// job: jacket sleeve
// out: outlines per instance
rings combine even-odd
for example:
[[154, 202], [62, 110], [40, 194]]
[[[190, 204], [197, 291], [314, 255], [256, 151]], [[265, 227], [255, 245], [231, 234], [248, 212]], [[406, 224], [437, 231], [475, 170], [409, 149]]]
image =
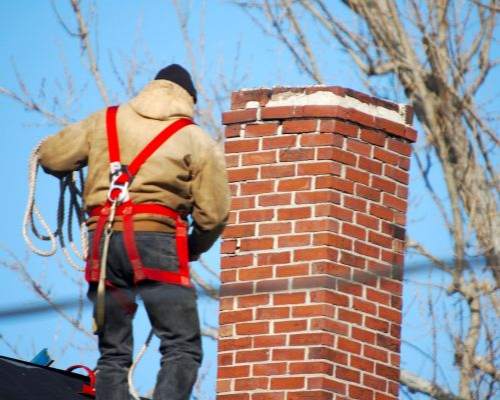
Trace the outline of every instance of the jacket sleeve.
[[59, 132], [49, 137], [43, 141], [39, 149], [39, 161], [43, 168], [46, 172], [56, 176], [60, 176], [72, 171], [79, 169], [87, 164], [89, 149], [89, 144], [88, 135], [94, 129], [95, 125], [96, 114], [94, 114], [84, 120], [66, 127]]
[[189, 242], [190, 258], [196, 260], [200, 254], [208, 250], [214, 243], [222, 232], [226, 224], [228, 216], [230, 204], [230, 196], [226, 168], [223, 154], [217, 143], [210, 138], [202, 150], [201, 158], [202, 160], [198, 173], [194, 176], [192, 187], [193, 201], [193, 209], [192, 213], [193, 221], [193, 228], [189, 238]]

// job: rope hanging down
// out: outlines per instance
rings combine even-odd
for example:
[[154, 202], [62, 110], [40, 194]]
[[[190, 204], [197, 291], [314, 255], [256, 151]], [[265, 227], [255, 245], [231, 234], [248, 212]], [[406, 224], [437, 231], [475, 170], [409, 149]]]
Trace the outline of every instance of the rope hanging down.
[[[60, 178], [60, 189], [57, 212], [57, 223], [56, 228], [53, 232], [37, 206], [35, 201], [37, 176], [40, 165], [38, 151], [42, 141], [35, 148], [30, 156], [28, 180], [29, 185], [28, 200], [23, 220], [22, 232], [25, 242], [33, 253], [46, 257], [56, 254], [58, 242], [64, 255], [71, 267], [80, 272], [85, 270], [73, 260], [77, 258], [83, 261], [87, 258], [88, 247], [87, 232], [82, 204], [83, 172], [79, 170]], [[76, 217], [80, 228], [81, 250], [75, 244], [73, 238], [73, 221]], [[34, 237], [42, 241], [50, 241], [50, 246], [48, 250], [41, 249], [34, 244], [29, 233], [30, 229]], [[66, 193], [69, 193], [69, 204], [66, 212]], [[37, 226], [35, 218], [38, 222], [45, 234], [41, 233]], [[67, 236], [68, 244], [65, 238], [65, 229]]]

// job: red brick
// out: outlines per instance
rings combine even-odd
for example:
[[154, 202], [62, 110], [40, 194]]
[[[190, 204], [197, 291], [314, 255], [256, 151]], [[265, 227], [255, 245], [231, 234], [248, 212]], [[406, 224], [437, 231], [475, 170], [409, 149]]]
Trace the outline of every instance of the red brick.
[[357, 224], [367, 227], [371, 229], [377, 230], [379, 229], [380, 221], [379, 219], [368, 215], [364, 214], [358, 212], [355, 219]]
[[342, 294], [328, 290], [318, 290], [310, 293], [311, 302], [315, 303], [317, 302], [324, 303], [341, 306], [349, 306], [349, 298]]
[[359, 155], [357, 167], [368, 172], [379, 175], [382, 173], [382, 163]]
[[381, 379], [378, 377], [372, 375], [364, 374], [363, 377], [363, 385], [382, 392], [386, 392], [387, 390], [387, 382], [385, 379]]
[[331, 133], [315, 133], [311, 134], [305, 134], [301, 135], [300, 142], [301, 146], [304, 147], [331, 146], [342, 147], [344, 138], [340, 135], [335, 134]]
[[352, 181], [361, 183], [365, 185], [369, 184], [370, 175], [366, 172], [355, 169], [347, 166], [346, 171], [346, 179], [348, 179]]
[[224, 131], [226, 139], [227, 138], [239, 137], [241, 133], [241, 126], [240, 124], [236, 124], [234, 125], [227, 125]]
[[309, 232], [328, 231], [337, 232], [339, 224], [338, 222], [330, 219], [322, 219], [320, 220], [307, 220], [299, 221], [295, 222], [295, 232]]
[[358, 268], [364, 268], [365, 264], [365, 258], [363, 257], [357, 256], [353, 254], [345, 252], [341, 252], [340, 263], [352, 266]]
[[361, 325], [363, 317], [360, 313], [351, 311], [344, 309], [339, 309], [338, 312], [338, 319], [342, 321], [359, 325]]
[[373, 400], [374, 396], [373, 390], [353, 385], [349, 385], [349, 397], [350, 399], [359, 400]]
[[399, 160], [399, 156], [396, 154], [377, 147], [375, 147], [374, 150], [374, 158], [379, 160], [385, 163], [393, 165], [398, 165]]
[[308, 275], [309, 271], [309, 264], [307, 263], [300, 263], [302, 264], [285, 265], [277, 266], [276, 269], [276, 276], [279, 277], [288, 277]]
[[337, 349], [345, 351], [349, 353], [361, 354], [361, 344], [359, 343], [343, 337], [338, 337], [337, 340], [337, 345], [336, 347]]
[[341, 231], [343, 235], [346, 235], [353, 238], [357, 238], [361, 240], [365, 240], [366, 236], [366, 230], [363, 228], [343, 221], [342, 225], [342, 229]]
[[315, 304], [313, 305], [297, 305], [292, 308], [292, 317], [296, 318], [301, 317], [306, 317], [323, 316], [333, 318], [335, 313], [335, 309], [332, 305], [326, 304]]
[[217, 396], [217, 400], [248, 400], [250, 399], [249, 394], [243, 393], [245, 394], [220, 394]]
[[244, 365], [240, 366], [230, 366], [224, 367], [222, 366], [218, 368], [218, 378], [230, 378], [245, 377], [249, 375], [249, 373], [250, 369], [248, 365]]
[[267, 390], [265, 392], [261, 393], [255, 392], [257, 393], [252, 393], [252, 400], [285, 400], [285, 393], [283, 392], [271, 392]]
[[334, 132], [343, 135], [352, 137], [356, 137], [358, 133], [358, 127], [355, 125], [347, 123], [337, 120], [322, 120], [320, 126], [320, 132]]
[[261, 361], [265, 361], [269, 360], [270, 354], [270, 349], [263, 349], [261, 350], [241, 350], [236, 353], [236, 363], [243, 363]]
[[[346, 385], [337, 381], [336, 379], [329, 379], [325, 377], [309, 377], [307, 381], [307, 389], [322, 389], [328, 391], [331, 395], [332, 392], [341, 394], [345, 394], [346, 390]], [[311, 397], [310, 400], [316, 400], [316, 398]], [[329, 396], [328, 399], [332, 399]]]
[[261, 167], [261, 178], [265, 179], [266, 178], [272, 178], [291, 177], [296, 175], [295, 170], [295, 165], [274, 165], [272, 166], [265, 166]]
[[[316, 179], [315, 189], [322, 189], [326, 188], [331, 189], [335, 189], [339, 191], [349, 193], [353, 193], [354, 189], [354, 184], [349, 180], [343, 179], [336, 176], [317, 176]], [[340, 195], [336, 193], [335, 203], [340, 203]]]
[[291, 196], [290, 192], [285, 194], [280, 194], [260, 195], [258, 199], [259, 205], [259, 206], [266, 207], [280, 205], [289, 205], [291, 202]]
[[232, 365], [234, 360], [234, 354], [232, 353], [222, 353], [224, 354], [219, 354], [218, 357], [217, 361], [219, 366], [225, 366]]
[[278, 125], [277, 123], [264, 123], [262, 124], [247, 124], [244, 133], [245, 137], [257, 137], [274, 135], [277, 133]]
[[312, 332], [314, 333], [308, 333], [294, 334], [290, 335], [289, 342], [289, 346], [300, 346], [313, 345], [322, 346], [320, 345], [329, 346], [333, 346], [334, 335], [327, 333], [318, 333]]
[[384, 205], [402, 212], [405, 213], [407, 209], [407, 203], [406, 201], [387, 193], [383, 193], [383, 199], [382, 201]]
[[393, 322], [397, 324], [401, 324], [402, 315], [400, 310], [397, 310], [381, 306], [379, 306], [379, 311], [378, 316], [379, 318]]
[[379, 202], [381, 198], [381, 193], [379, 190], [357, 183], [355, 186], [355, 194], [363, 198], [377, 202]]
[[232, 323], [250, 321], [252, 318], [252, 310], [239, 310], [237, 311], [229, 311], [221, 312], [219, 315], [219, 320], [220, 324], [230, 324]]
[[316, 131], [316, 128], [318, 124], [317, 120], [303, 119], [305, 120], [284, 120], [283, 125], [282, 133], [286, 134], [287, 133], [297, 133], [312, 132]]
[[284, 349], [273, 349], [272, 354], [272, 360], [275, 361], [283, 361], [300, 360], [304, 360], [305, 356], [305, 351], [304, 349], [296, 348], [288, 348]]
[[278, 246], [279, 248], [286, 247], [295, 247], [306, 246], [310, 244], [311, 243], [311, 239], [310, 235], [289, 235], [285, 236], [280, 236], [278, 239]]
[[[269, 348], [273, 349], [275, 347], [280, 346], [284, 346], [286, 342], [286, 335], [261, 335], [253, 337], [253, 348]], [[274, 354], [274, 349], [272, 353]], [[273, 359], [274, 361], [274, 355]]]
[[341, 166], [337, 162], [331, 161], [324, 161], [322, 162], [313, 162], [309, 163], [299, 164], [297, 173], [300, 175], [322, 175], [329, 174], [340, 175], [341, 170]]
[[362, 129], [360, 134], [361, 140], [365, 141], [372, 144], [383, 147], [387, 138], [386, 135], [380, 132], [374, 130], [368, 129]]
[[248, 153], [242, 154], [242, 165], [250, 165], [271, 164], [276, 163], [276, 151], [259, 151], [261, 152]]
[[371, 288], [367, 288], [366, 294], [366, 298], [371, 301], [381, 304], [385, 305], [389, 305], [390, 303], [390, 298], [391, 296], [387, 293]]
[[382, 190], [382, 191], [390, 193], [395, 193], [396, 188], [396, 184], [393, 182], [382, 177], [380, 177], [373, 175], [372, 178], [371, 186], [376, 189]]
[[235, 381], [235, 385], [234, 387], [236, 391], [241, 391], [261, 389], [267, 389], [269, 381], [269, 378], [265, 377], [250, 377], [252, 378], [236, 379]]
[[392, 238], [384, 235], [381, 235], [370, 230], [369, 235], [369, 242], [375, 244], [379, 246], [384, 247], [391, 249], [392, 247]]
[[397, 181], [406, 185], [408, 184], [409, 180], [409, 175], [407, 172], [389, 165], [385, 165], [384, 168], [384, 175]]
[[305, 319], [301, 320], [296, 320], [282, 321], [274, 322], [274, 333], [294, 332], [307, 330], [307, 321], [308, 320]]
[[243, 349], [250, 348], [252, 343], [252, 339], [248, 337], [232, 339], [227, 339], [219, 338], [218, 343], [218, 351], [220, 352], [238, 350]]
[[272, 192], [274, 187], [274, 180], [265, 180], [267, 181], [247, 182], [241, 184], [241, 195], [248, 195], [266, 193]]
[[371, 153], [372, 147], [371, 145], [360, 141], [349, 138], [346, 139], [347, 146], [347, 150], [367, 157], [371, 157]]
[[340, 198], [339, 194], [328, 190], [319, 191], [315, 191], [301, 192], [297, 192], [295, 195], [295, 200], [296, 204], [305, 204], [326, 203], [340, 203]]
[[270, 297], [268, 294], [256, 294], [258, 295], [240, 296], [237, 299], [238, 304], [238, 308], [245, 308], [258, 306], [263, 305], [265, 305], [269, 303]]
[[259, 235], [274, 235], [290, 233], [292, 229], [292, 226], [290, 222], [277, 222], [275, 223], [265, 223], [259, 224]]
[[360, 328], [356, 327], [352, 327], [351, 333], [351, 337], [354, 339], [361, 341], [366, 344], [367, 343], [371, 343], [372, 345], [375, 341], [375, 335], [373, 332]]
[[273, 304], [276, 305], [297, 304], [300, 304], [305, 302], [306, 295], [303, 291], [298, 293], [284, 293], [274, 294], [273, 297]]
[[358, 371], [351, 369], [339, 366], [337, 366], [335, 370], [335, 375], [338, 379], [350, 381], [355, 382], [360, 382], [360, 374]]
[[246, 197], [232, 197], [231, 202], [231, 210], [235, 210], [246, 209], [255, 208], [255, 197], [253, 196], [248, 196]]
[[338, 251], [335, 249], [326, 247], [312, 247], [312, 248], [296, 250], [294, 252], [294, 261], [307, 261], [323, 259], [330, 260], [336, 260]]
[[241, 281], [245, 281], [270, 278], [272, 277], [272, 267], [264, 267], [258, 266], [260, 267], [251, 268], [239, 269], [238, 274], [238, 279]]
[[287, 365], [284, 361], [279, 363], [271, 363], [257, 364], [253, 365], [252, 370], [253, 375], [257, 376], [262, 375], [266, 376], [275, 375], [286, 375]]
[[348, 238], [332, 233], [327, 232], [322, 233], [318, 233], [314, 235], [314, 239], [313, 244], [316, 246], [322, 245], [326, 245], [333, 246], [337, 248], [351, 250], [352, 248], [352, 240]]
[[221, 258], [221, 267], [222, 269], [229, 268], [235, 268], [244, 267], [252, 265], [253, 261], [253, 255], [249, 254], [247, 255], [241, 255], [225, 257]]
[[384, 349], [379, 348], [366, 344], [363, 348], [363, 355], [368, 358], [386, 363], [387, 363], [388, 359], [388, 351]]
[[318, 158], [321, 159], [320, 154], [321, 150], [325, 150], [325, 158], [334, 160], [342, 164], [346, 164], [354, 166], [356, 165], [356, 157], [353, 153], [349, 152], [336, 148], [329, 148], [327, 149], [319, 149]]
[[376, 127], [387, 132], [401, 137], [405, 137], [405, 125], [389, 120], [382, 118], [378, 117], [380, 118], [376, 118]]
[[396, 152], [404, 156], [409, 157], [411, 156], [412, 150], [412, 146], [408, 143], [399, 139], [391, 138], [388, 141], [387, 145], [388, 149]]
[[279, 136], [266, 138], [262, 139], [262, 149], [264, 150], [273, 149], [277, 149], [290, 148], [295, 146], [297, 137], [294, 135], [288, 135], [284, 136]]
[[237, 140], [231, 140], [225, 142], [225, 153], [236, 153], [249, 152], [258, 150], [259, 143], [259, 139], [239, 139]]
[[261, 308], [257, 309], [257, 311], [256, 318], [260, 320], [267, 319], [279, 319], [288, 318], [290, 315], [290, 308], [288, 307], [270, 307], [266, 308]]
[[310, 347], [308, 353], [309, 359], [324, 359], [340, 364], [347, 364], [348, 358], [346, 354], [332, 349], [327, 347]]
[[365, 320], [365, 326], [368, 328], [382, 332], [388, 332], [389, 326], [389, 324], [385, 321], [376, 318], [370, 317], [367, 316]]
[[232, 254], [234, 253], [236, 249], [237, 241], [235, 240], [223, 240], [221, 244], [221, 254]]
[[272, 390], [281, 389], [287, 389], [285, 390], [294, 389], [299, 389], [304, 388], [305, 381], [303, 377], [272, 377], [271, 380], [271, 386], [270, 386]]
[[343, 199], [343, 206], [352, 210], [366, 212], [367, 208], [367, 202], [366, 200], [357, 198], [353, 196], [344, 196]]
[[228, 168], [235, 167], [239, 166], [240, 155], [238, 154], [227, 154], [225, 155], [225, 159], [226, 167]]
[[261, 209], [253, 210], [244, 210], [239, 212], [239, 223], [266, 221], [272, 220], [274, 215], [274, 209]]
[[269, 265], [282, 264], [290, 262], [291, 256], [290, 252], [277, 252], [275, 253], [266, 253], [258, 254], [257, 258], [258, 260], [258, 265]]
[[398, 381], [399, 379], [399, 369], [380, 364], [376, 364], [376, 371], [377, 375], [382, 376], [394, 381]]
[[302, 111], [303, 111], [302, 107], [288, 106], [278, 106], [274, 107], [266, 107], [261, 110], [261, 119], [265, 120], [274, 119], [283, 119], [287, 118], [300, 117], [303, 115]]
[[288, 288], [288, 280], [286, 279], [269, 279], [257, 282], [257, 284], [256, 291], [260, 293], [261, 292], [267, 293], [271, 292], [271, 293], [279, 291], [287, 290]]
[[353, 212], [342, 207], [337, 206], [332, 204], [328, 204], [322, 205], [322, 204], [315, 207], [315, 217], [325, 216], [332, 217], [340, 220], [347, 221], [351, 222], [353, 218]]
[[279, 150], [279, 162], [290, 162], [303, 161], [314, 160], [314, 149], [297, 148], [299, 149], [289, 149]]
[[235, 182], [240, 181], [253, 180], [257, 179], [258, 172], [258, 168], [241, 168], [239, 169], [229, 169], [228, 172], [228, 178], [229, 182]]
[[331, 375], [333, 372], [333, 365], [325, 362], [319, 361], [312, 362], [292, 362], [289, 366], [289, 370], [290, 374], [302, 374], [306, 375], [311, 374], [322, 374]]
[[230, 124], [243, 122], [254, 121], [257, 115], [257, 111], [256, 107], [251, 109], [240, 110], [225, 112], [222, 115], [222, 124]]
[[375, 315], [377, 311], [376, 312], [377, 308], [375, 304], [362, 300], [358, 298], [353, 298], [353, 308], [356, 310], [370, 314]]
[[370, 214], [376, 217], [384, 219], [389, 221], [393, 221], [394, 217], [394, 212], [388, 208], [387, 207], [375, 204], [371, 204], [370, 207]]
[[374, 258], [378, 258], [380, 255], [380, 249], [374, 246], [362, 242], [356, 241], [354, 245], [354, 251], [359, 254]]
[[291, 220], [309, 218], [311, 215], [311, 208], [309, 207], [297, 207], [295, 208], [286, 208], [278, 209], [278, 220], [282, 221], [285, 220]]
[[300, 178], [284, 179], [279, 181], [278, 186], [278, 191], [282, 192], [284, 191], [288, 191], [307, 190], [311, 189], [311, 178], [302, 177]]

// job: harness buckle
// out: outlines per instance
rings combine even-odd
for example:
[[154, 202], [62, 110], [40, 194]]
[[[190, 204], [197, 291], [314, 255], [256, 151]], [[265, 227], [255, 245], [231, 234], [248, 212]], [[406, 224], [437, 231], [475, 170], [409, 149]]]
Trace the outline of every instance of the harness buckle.
[[119, 162], [110, 162], [110, 184], [107, 197], [110, 202], [114, 202], [121, 203], [125, 202], [129, 200], [129, 193], [128, 189], [130, 185], [132, 178], [131, 174], [130, 174], [126, 165], [123, 165]]

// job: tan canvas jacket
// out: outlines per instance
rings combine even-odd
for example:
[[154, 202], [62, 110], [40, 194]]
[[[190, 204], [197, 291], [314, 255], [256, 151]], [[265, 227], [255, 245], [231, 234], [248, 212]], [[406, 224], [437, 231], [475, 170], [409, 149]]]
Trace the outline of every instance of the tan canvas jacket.
[[[129, 190], [132, 201], [139, 203], [159, 203], [178, 211], [191, 213], [197, 231], [190, 239], [190, 245], [198, 248], [192, 250], [199, 254], [207, 249], [222, 231], [228, 216], [230, 198], [223, 154], [217, 143], [198, 126], [192, 125], [180, 130], [158, 149], [139, 170]], [[56, 174], [88, 166], [88, 174], [84, 190], [84, 202], [87, 210], [105, 203], [109, 185], [109, 166], [106, 130], [106, 109], [93, 114], [84, 120], [69, 126], [44, 141], [39, 150], [40, 162], [46, 171]], [[193, 99], [183, 88], [168, 80], [153, 80], [135, 98], [120, 106], [117, 116], [117, 124], [122, 164], [128, 164], [165, 127], [180, 117], [193, 117], [194, 109]], [[137, 217], [136, 230], [163, 230], [162, 226], [173, 228], [172, 221], [158, 216], [143, 215]], [[114, 229], [121, 229], [119, 221]], [[91, 229], [94, 221], [89, 220]]]

